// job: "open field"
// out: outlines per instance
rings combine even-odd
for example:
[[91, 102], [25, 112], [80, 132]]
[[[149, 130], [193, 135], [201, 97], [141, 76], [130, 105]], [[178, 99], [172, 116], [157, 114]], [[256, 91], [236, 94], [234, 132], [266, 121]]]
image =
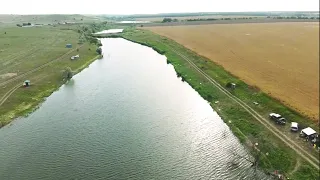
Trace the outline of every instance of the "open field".
[[[11, 27], [4, 27], [0, 28], [0, 37], [1, 41], [0, 46], [0, 127], [10, 122], [14, 118], [32, 110], [36, 106], [45, 98], [63, 84], [63, 78], [62, 73], [65, 68], [68, 67], [77, 72], [90, 62], [97, 56], [96, 51], [96, 45], [87, 42], [81, 45], [78, 44], [80, 34], [75, 30], [76, 26], [60, 26], [54, 27], [50, 26], [32, 27], [27, 28]], [[27, 88], [22, 88], [22, 84], [25, 79], [31, 80], [31, 87]], [[77, 54], [81, 55], [78, 60], [71, 61], [70, 57]], [[73, 44], [72, 48], [64, 47], [69, 43]]]
[[73, 15], [54, 14], [50, 15], [4, 15], [0, 14], [0, 26], [4, 26], [20, 24], [24, 23], [41, 24], [54, 24], [67, 22], [80, 23], [85, 23], [100, 20], [100, 18], [96, 16], [88, 16], [75, 14]]
[[319, 116], [319, 23], [265, 23], [261, 24], [223, 24], [211, 25], [163, 27], [147, 27], [149, 30], [172, 39], [203, 56], [221, 65], [228, 71], [253, 86], [257, 86], [262, 90], [303, 114], [305, 114], [317, 121]]
[[[300, 123], [302, 128], [309, 125], [317, 130], [317, 126], [304, 117], [288, 108], [254, 87], [248, 85], [224, 70], [222, 67], [210, 61], [206, 58], [198, 55], [172, 40], [145, 30], [137, 30], [133, 29], [126, 31], [120, 35], [111, 35], [107, 37], [122, 37], [140, 44], [151, 47], [160, 54], [164, 54], [167, 58], [167, 62], [173, 65], [178, 77], [190, 85], [205, 99], [209, 102], [212, 107], [222, 118], [225, 121], [242, 143], [250, 149], [252, 143], [259, 142], [259, 151], [266, 155], [262, 155], [258, 164], [265, 172], [272, 172], [276, 169], [283, 174], [291, 179], [318, 179], [319, 159], [318, 160], [319, 152], [311, 147], [309, 142], [306, 142], [295, 133], [290, 132], [290, 121], [296, 121]], [[288, 118], [288, 123], [284, 126], [277, 125], [268, 119], [268, 113], [273, 112], [277, 112]], [[233, 82], [237, 83], [237, 88], [231, 91], [224, 88], [225, 82]], [[260, 103], [258, 106], [252, 103], [256, 101]]]
[[[267, 17], [265, 16], [245, 16], [227, 15], [206, 15], [204, 16], [185, 16], [183, 17], [165, 16], [167, 18], [177, 19], [180, 20], [195, 19], [199, 19], [199, 18], [203, 19], [214, 18], [218, 19], [225, 18], [251, 18], [249, 17], [256, 19], [262, 19]], [[135, 18], [135, 20], [142, 21], [151, 21], [153, 22], [162, 21], [164, 17], [148, 17], [146, 18]]]
[[235, 19], [227, 20], [216, 20], [196, 21], [188, 21], [168, 22], [166, 23], [158, 22], [144, 23], [143, 26], [146, 27], [165, 26], [176, 26], [201, 25], [220, 24], [240, 24], [259, 23], [257, 24], [266, 23], [286, 23], [290, 22], [293, 23], [304, 22], [302, 23], [309, 22], [314, 22], [312, 23], [319, 22], [319, 20], [317, 19], [280, 19], [264, 18], [261, 18], [257, 19], [239, 19], [233, 20]]

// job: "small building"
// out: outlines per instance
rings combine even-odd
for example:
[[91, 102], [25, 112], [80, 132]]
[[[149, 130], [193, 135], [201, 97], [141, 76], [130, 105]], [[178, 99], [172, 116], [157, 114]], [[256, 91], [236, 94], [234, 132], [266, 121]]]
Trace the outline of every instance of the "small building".
[[25, 80], [23, 84], [24, 87], [29, 87], [30, 85], [30, 80]]
[[72, 48], [72, 44], [66, 44], [66, 48]]
[[310, 138], [308, 137], [312, 138], [316, 135], [316, 131], [309, 127], [308, 127], [304, 129], [302, 129], [300, 135], [301, 133], [301, 136], [308, 138]]

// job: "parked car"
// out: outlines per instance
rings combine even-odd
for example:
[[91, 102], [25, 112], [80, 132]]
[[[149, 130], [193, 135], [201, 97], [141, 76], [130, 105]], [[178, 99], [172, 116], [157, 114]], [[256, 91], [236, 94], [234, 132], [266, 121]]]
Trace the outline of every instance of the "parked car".
[[281, 118], [281, 115], [279, 114], [274, 113], [270, 113], [269, 115], [270, 119], [276, 120], [275, 119]]
[[296, 122], [291, 122], [291, 131], [296, 132], [298, 131], [298, 123]]
[[270, 119], [274, 120], [277, 124], [281, 124], [282, 125], [286, 124], [286, 119], [284, 118], [279, 114], [274, 113], [270, 113], [269, 116]]

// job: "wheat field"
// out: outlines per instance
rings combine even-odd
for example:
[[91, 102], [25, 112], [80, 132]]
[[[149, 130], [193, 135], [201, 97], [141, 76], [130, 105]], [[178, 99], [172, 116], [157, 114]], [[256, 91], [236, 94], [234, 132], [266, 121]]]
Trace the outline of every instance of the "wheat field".
[[247, 83], [258, 87], [263, 91], [278, 99], [290, 107], [316, 120], [319, 120], [319, 23], [281, 23], [225, 24], [182, 26], [147, 27], [149, 30], [172, 39], [190, 49], [222, 66], [228, 71], [243, 80]]

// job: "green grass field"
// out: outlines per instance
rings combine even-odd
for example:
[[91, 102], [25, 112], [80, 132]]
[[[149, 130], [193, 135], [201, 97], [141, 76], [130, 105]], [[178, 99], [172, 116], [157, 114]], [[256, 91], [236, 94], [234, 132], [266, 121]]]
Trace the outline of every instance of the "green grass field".
[[38, 24], [54, 24], [67, 22], [82, 23], [89, 23], [94, 21], [98, 22], [103, 20], [104, 19], [99, 16], [87, 16], [75, 14], [73, 15], [54, 14], [50, 15], [1, 15], [0, 13], [0, 26], [14, 26], [17, 24], [27, 23]]
[[[63, 80], [62, 72], [66, 67], [70, 67], [74, 71], [78, 71], [90, 62], [97, 56], [96, 49], [96, 45], [86, 42], [82, 45], [78, 44], [80, 34], [77, 31], [77, 26], [72, 26], [62, 25], [55, 27], [50, 26], [36, 27], [4, 27], [0, 28], [0, 84], [2, 83], [0, 90], [0, 99], [11, 89], [20, 84], [22, 86], [23, 81], [27, 79], [31, 81], [31, 87], [27, 88], [19, 87], [0, 107], [0, 125], [4, 125], [8, 123], [18, 116], [23, 115], [33, 110], [43, 99], [49, 95], [64, 83]], [[55, 61], [45, 67], [31, 73], [28, 72], [38, 67], [51, 61]], [[71, 61], [70, 56], [80, 54], [80, 59]], [[64, 47], [69, 43], [73, 45], [71, 49]], [[11, 82], [5, 83], [17, 77], [19, 78]], [[68, 52], [70, 54], [63, 55]], [[27, 75], [23, 76], [26, 72]]]
[[[213, 109], [217, 111], [222, 118], [229, 126], [242, 143], [246, 144], [258, 142], [259, 148], [263, 154], [261, 158], [259, 166], [264, 170], [268, 172], [272, 172], [278, 170], [283, 173], [291, 179], [318, 179], [319, 175], [317, 169], [305, 162], [289, 147], [276, 137], [237, 104], [216, 88], [205, 78], [201, 74], [191, 67], [189, 63], [184, 60], [173, 51], [171, 47], [178, 51], [190, 59], [207, 74], [216, 80], [223, 86], [228, 82], [236, 82], [237, 88], [231, 93], [244, 101], [266, 118], [268, 118], [268, 113], [275, 111], [282, 114], [289, 119], [305, 125], [309, 125], [316, 128], [316, 124], [310, 124], [311, 121], [306, 119], [297, 113], [286, 107], [276, 100], [271, 98], [255, 87], [251, 87], [225, 71], [222, 67], [215, 64], [211, 61], [194, 53], [175, 42], [168, 39], [144, 30], [131, 29], [126, 31], [120, 36], [132, 41], [151, 47], [159, 53], [166, 55], [168, 62], [174, 66], [178, 76], [181, 76], [183, 80], [189, 84], [205, 99], [209, 101]], [[292, 136], [293, 139], [316, 157], [319, 155], [317, 151], [308, 147], [309, 145], [301, 139], [297, 138], [297, 134], [292, 134], [289, 130], [289, 125], [282, 127], [277, 128], [287, 134]], [[255, 101], [261, 103], [258, 105], [253, 105]], [[214, 103], [219, 100], [219, 103]]]

